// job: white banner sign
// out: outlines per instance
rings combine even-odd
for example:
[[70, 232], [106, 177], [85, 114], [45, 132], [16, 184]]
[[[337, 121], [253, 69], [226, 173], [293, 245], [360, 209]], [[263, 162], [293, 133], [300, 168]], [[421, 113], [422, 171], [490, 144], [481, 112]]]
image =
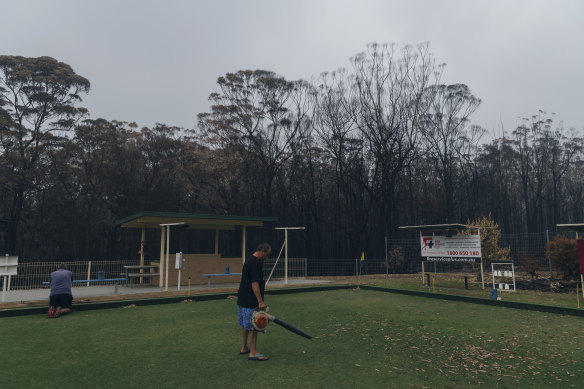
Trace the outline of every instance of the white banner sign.
[[435, 257], [431, 259], [433, 260], [436, 258], [451, 258], [452, 261], [456, 261], [459, 258], [481, 258], [480, 235], [458, 235], [450, 237], [442, 236], [421, 236], [421, 255], [424, 257]]

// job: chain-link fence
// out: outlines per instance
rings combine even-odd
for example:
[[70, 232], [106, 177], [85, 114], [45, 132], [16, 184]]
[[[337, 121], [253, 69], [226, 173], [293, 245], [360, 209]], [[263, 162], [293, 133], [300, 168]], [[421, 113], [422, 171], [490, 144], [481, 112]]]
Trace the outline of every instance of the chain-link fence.
[[[46, 288], [50, 285], [43, 285], [43, 282], [49, 282], [51, 272], [57, 270], [58, 266], [63, 263], [73, 274], [73, 280], [88, 280], [97, 279], [100, 272], [103, 272], [104, 279], [119, 278], [124, 272], [123, 266], [138, 265], [140, 260], [121, 260], [117, 261], [83, 261], [77, 262], [73, 261], [53, 262], [36, 262], [32, 263], [20, 262], [18, 265], [18, 274], [10, 276], [8, 290], [27, 289]], [[105, 285], [108, 282], [92, 282], [93, 286]], [[85, 283], [74, 283], [74, 287], [87, 286]]]
[[284, 279], [286, 275], [286, 267], [288, 272], [288, 277], [307, 277], [308, 268], [307, 267], [308, 260], [305, 258], [288, 258], [288, 260], [281, 258], [270, 258], [263, 261], [263, 270], [266, 280], [274, 281]]
[[[353, 276], [357, 278], [361, 276], [406, 275], [419, 275], [420, 284], [430, 286], [444, 286], [456, 288], [482, 287], [483, 283], [481, 277], [481, 261], [469, 262], [449, 262], [423, 261], [421, 254], [419, 239], [389, 239], [387, 243], [387, 256], [383, 258], [368, 258], [366, 254], [363, 262], [360, 258], [344, 259], [329, 259], [325, 260], [309, 259], [307, 266], [307, 277], [330, 276]], [[509, 258], [500, 260], [513, 263], [515, 279], [505, 279], [499, 282], [493, 275], [491, 263], [483, 260], [482, 273], [485, 287], [501, 284], [512, 283], [519, 289], [537, 289], [548, 290], [553, 289], [553, 284], [562, 278], [562, 272], [556, 268], [546, 254], [547, 243], [553, 240], [558, 235], [562, 235], [570, 239], [575, 239], [575, 231], [561, 232], [549, 232], [526, 234], [512, 234], [502, 235], [498, 245], [502, 248], [509, 247]]]
[[[472, 263], [450, 262], [422, 262], [419, 239], [392, 239], [387, 241], [387, 255], [383, 258], [368, 258], [366, 251], [364, 262], [359, 258], [320, 259], [316, 258], [289, 258], [287, 262], [288, 277], [320, 278], [349, 277], [395, 275], [419, 275], [420, 283], [425, 284], [445, 279], [459, 287], [480, 283], [480, 261]], [[546, 255], [546, 245], [560, 233], [554, 232], [545, 232], [530, 234], [510, 234], [501, 236], [500, 247], [510, 247], [510, 259], [514, 264], [515, 271], [518, 275], [517, 280], [520, 290], [522, 282], [528, 288], [544, 280], [550, 281], [560, 276]], [[65, 263], [75, 279], [80, 280], [97, 278], [98, 272], [103, 271], [104, 278], [117, 278], [124, 272], [123, 266], [139, 264], [137, 260], [88, 261], [42, 262], [28, 263], [21, 261], [18, 267], [18, 275], [10, 277], [8, 289], [30, 289], [48, 287], [42, 283], [49, 281], [49, 275], [61, 263]], [[269, 258], [264, 263], [265, 279], [280, 280], [286, 277], [286, 262], [284, 258]], [[485, 285], [490, 285], [492, 281], [491, 264], [485, 262], [483, 268]], [[564, 232], [560, 234], [572, 239], [576, 236], [574, 232]], [[82, 287], [86, 284], [75, 284]], [[435, 277], [430, 280], [429, 276]]]

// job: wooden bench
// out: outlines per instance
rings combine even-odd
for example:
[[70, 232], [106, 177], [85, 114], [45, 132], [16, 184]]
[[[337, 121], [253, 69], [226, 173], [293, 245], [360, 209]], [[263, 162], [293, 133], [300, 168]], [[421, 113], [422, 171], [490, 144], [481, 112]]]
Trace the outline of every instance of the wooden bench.
[[243, 273], [221, 273], [219, 274], [202, 274], [202, 276], [204, 276], [208, 278], [208, 286], [210, 289], [211, 285], [211, 278], [214, 277], [227, 276], [240, 275]]
[[145, 270], [158, 269], [158, 265], [133, 265], [131, 266], [124, 266], [125, 272], [120, 274], [126, 276], [126, 283], [130, 282], [129, 283], [131, 288], [133, 284], [132, 280], [136, 278], [147, 278], [151, 277], [160, 276], [160, 273], [144, 272], [143, 273], [139, 272], [129, 272], [134, 270]]
[[[105, 278], [103, 279], [81, 280], [73, 280], [72, 283], [75, 284], [87, 283], [108, 282], [114, 282], [114, 293], [117, 294], [118, 292], [118, 286], [119, 282], [123, 281], [125, 282], [128, 280], [125, 278]], [[46, 285], [50, 285], [50, 282], [44, 282], [41, 284]]]
[[127, 282], [129, 282], [131, 288], [133, 284], [133, 279], [140, 278], [147, 278], [156, 276], [160, 276], [160, 274], [158, 273], [124, 273], [126, 277]]

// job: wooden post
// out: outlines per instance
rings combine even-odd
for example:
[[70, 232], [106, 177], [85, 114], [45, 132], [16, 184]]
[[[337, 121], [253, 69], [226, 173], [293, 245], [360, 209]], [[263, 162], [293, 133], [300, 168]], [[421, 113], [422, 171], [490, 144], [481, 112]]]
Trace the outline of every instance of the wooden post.
[[159, 287], [163, 287], [164, 263], [165, 241], [165, 230], [163, 225], [161, 228], [161, 240], [160, 249], [159, 270]]
[[[426, 280], [424, 275], [425, 275], [424, 263], [424, 259], [422, 256], [422, 285], [426, 285]], [[419, 231], [420, 241], [422, 236], [422, 231]], [[427, 286], [429, 286], [428, 284]]]
[[170, 225], [167, 225], [166, 238], [166, 250], [165, 271], [165, 291], [168, 291], [168, 281], [169, 261], [169, 249]]
[[245, 263], [246, 251], [246, 227], [244, 224], [242, 227], [242, 263]]
[[285, 229], [285, 284], [288, 284], [288, 229]]
[[[584, 300], [584, 275], [582, 274], [581, 275], [582, 294]], [[579, 238], [579, 233], [577, 229], [576, 231], [576, 242], [578, 242]]]
[[145, 240], [145, 235], [146, 231], [144, 227], [143, 227], [141, 231], [141, 237], [140, 256], [140, 265], [143, 266], [144, 264], [144, 254]]
[[[87, 278], [85, 279], [90, 280], [91, 268], [91, 261], [88, 261], [88, 265]], [[90, 283], [88, 282], [87, 281], [86, 286], [90, 286]]]
[[7, 288], [7, 280], [8, 276], [4, 274], [3, 283], [2, 300], [0, 301], [5, 302], [5, 296]]
[[[140, 266], [143, 266], [144, 264], [144, 259], [145, 237], [145, 233], [146, 231], [144, 227], [143, 226], [141, 233], [141, 237], [140, 256]], [[143, 284], [143, 277], [140, 277], [140, 281], [139, 279], [140, 284]], [[144, 273], [144, 269], [140, 269], [140, 273]]]
[[215, 230], [215, 255], [218, 255], [219, 253], [218, 249], [219, 243], [219, 230], [217, 227]]
[[[482, 250], [482, 246], [481, 249], [481, 264], [480, 262], [481, 270], [481, 279], [482, 287], [483, 291], [485, 289], [484, 282], [484, 271], [483, 267]], [[479, 245], [480, 243], [480, 229], [477, 228], [477, 232], [479, 236]]]

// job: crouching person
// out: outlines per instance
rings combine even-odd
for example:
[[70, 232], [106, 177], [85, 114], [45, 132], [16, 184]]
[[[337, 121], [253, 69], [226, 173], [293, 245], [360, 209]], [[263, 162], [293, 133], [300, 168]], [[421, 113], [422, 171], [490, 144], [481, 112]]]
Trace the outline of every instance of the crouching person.
[[51, 318], [57, 318], [64, 314], [71, 312], [73, 299], [71, 290], [72, 280], [72, 272], [68, 270], [65, 264], [60, 264], [58, 270], [51, 273], [50, 278], [51, 285], [50, 298], [48, 317]]

